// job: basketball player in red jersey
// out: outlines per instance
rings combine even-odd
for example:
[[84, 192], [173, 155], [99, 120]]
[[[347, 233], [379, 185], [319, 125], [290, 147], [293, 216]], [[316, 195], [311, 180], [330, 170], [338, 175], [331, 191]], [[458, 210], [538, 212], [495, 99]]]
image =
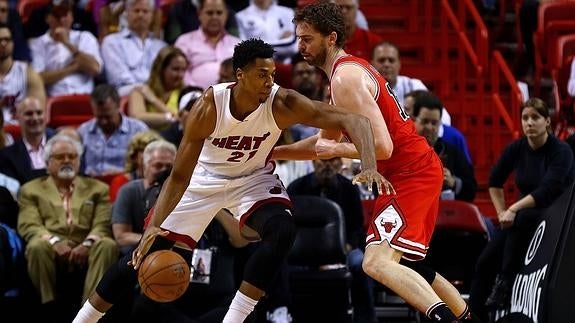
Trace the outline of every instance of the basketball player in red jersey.
[[[418, 264], [403, 265], [399, 263], [402, 258], [415, 261], [425, 257], [434, 228], [437, 215], [443, 176], [441, 161], [424, 139], [417, 135], [413, 123], [398, 102], [388, 82], [366, 61], [348, 54], [342, 49], [344, 42], [344, 21], [340, 9], [334, 3], [320, 2], [306, 6], [296, 13], [294, 20], [301, 54], [308, 63], [322, 69], [330, 79], [332, 103], [368, 117], [371, 121], [376, 143], [376, 154], [378, 161], [378, 170], [395, 188], [378, 197], [367, 234], [366, 248], [363, 267], [367, 274], [391, 289], [409, 303], [432, 319], [441, 322], [455, 322], [471, 318], [466, 304], [457, 291], [448, 281], [430, 269]], [[319, 134], [287, 146], [275, 147], [273, 159], [308, 159], [341, 157], [358, 158], [358, 152], [351, 143], [341, 142], [342, 132], [321, 130]]]

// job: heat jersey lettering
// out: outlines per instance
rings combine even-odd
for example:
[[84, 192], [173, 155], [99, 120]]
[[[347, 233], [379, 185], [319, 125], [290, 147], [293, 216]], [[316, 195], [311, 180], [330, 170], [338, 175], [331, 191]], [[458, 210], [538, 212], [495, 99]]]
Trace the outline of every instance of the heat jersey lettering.
[[259, 149], [260, 145], [270, 136], [270, 131], [261, 136], [230, 136], [222, 138], [215, 138], [211, 141], [212, 145], [230, 150], [250, 150]]

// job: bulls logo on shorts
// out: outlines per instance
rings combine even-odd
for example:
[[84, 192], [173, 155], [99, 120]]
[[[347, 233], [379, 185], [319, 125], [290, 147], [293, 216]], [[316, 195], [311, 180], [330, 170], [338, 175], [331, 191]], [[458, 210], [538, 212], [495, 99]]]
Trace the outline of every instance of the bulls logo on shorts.
[[374, 223], [377, 228], [377, 232], [379, 232], [383, 239], [382, 240], [388, 239], [386, 240], [390, 241], [403, 226], [403, 220], [400, 216], [396, 210], [393, 205], [390, 205], [384, 210], [375, 218]]

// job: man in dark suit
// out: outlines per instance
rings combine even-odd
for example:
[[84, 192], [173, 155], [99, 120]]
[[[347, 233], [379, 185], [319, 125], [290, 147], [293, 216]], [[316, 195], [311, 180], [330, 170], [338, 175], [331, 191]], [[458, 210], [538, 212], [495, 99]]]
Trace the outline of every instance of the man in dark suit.
[[46, 128], [45, 111], [45, 107], [38, 99], [31, 97], [27, 97], [16, 107], [16, 114], [22, 133], [22, 138], [18, 140], [12, 145], [0, 150], [0, 171], [6, 175], [16, 179], [23, 184], [35, 178], [46, 175], [46, 166], [42, 155], [46, 141], [54, 134], [54, 130]]
[[442, 102], [436, 97], [429, 92], [416, 98], [413, 107], [413, 115], [417, 132], [426, 138], [430, 146], [432, 146], [443, 162], [444, 176], [442, 195], [442, 199], [460, 200], [469, 202], [473, 202], [477, 188], [477, 183], [474, 174], [473, 168], [469, 163], [464, 153], [455, 146], [439, 138], [438, 134], [443, 106]]

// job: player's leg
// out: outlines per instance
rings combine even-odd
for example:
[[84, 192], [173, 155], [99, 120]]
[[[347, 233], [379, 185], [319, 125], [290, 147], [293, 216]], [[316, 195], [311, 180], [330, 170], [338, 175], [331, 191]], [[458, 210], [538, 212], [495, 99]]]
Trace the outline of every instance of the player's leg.
[[240, 231], [239, 225], [239, 221], [233, 217], [231, 213], [224, 209], [221, 209], [216, 215], [214, 219], [220, 223], [228, 235], [231, 245], [236, 248], [240, 248], [244, 247], [248, 244], [253, 241], [257, 241], [261, 239], [257, 233], [252, 229], [247, 226], [243, 226]]
[[369, 276], [378, 281], [393, 291], [413, 307], [424, 313], [431, 318], [440, 321], [451, 322], [456, 319], [455, 315], [450, 311], [440, 298], [434, 291], [429, 283], [420, 275], [410, 268], [399, 264], [403, 252], [392, 248], [388, 243], [384, 242], [380, 244], [375, 244], [369, 245], [366, 249], [363, 265], [364, 270]]
[[403, 259], [399, 263], [412, 269], [422, 276], [431, 286], [434, 291], [459, 319], [463, 321], [480, 322], [476, 316], [472, 315], [468, 306], [461, 296], [458, 290], [447, 280], [433, 269], [419, 261], [408, 261]]
[[237, 293], [232, 302], [223, 322], [242, 322], [250, 314], [272, 280], [290, 250], [294, 240], [296, 231], [290, 211], [285, 203], [271, 202], [258, 207], [248, 218], [246, 224], [258, 233], [261, 239], [258, 247], [247, 261], [245, 267], [243, 280]]
[[[126, 255], [108, 269], [100, 281], [95, 291], [84, 304], [73, 321], [73, 323], [95, 323], [118, 301], [132, 296], [133, 290], [137, 283], [137, 273], [129, 262], [131, 259], [131, 255]], [[170, 249], [174, 244], [174, 242], [159, 236], [155, 240], [147, 253], [159, 250], [166, 249]]]

